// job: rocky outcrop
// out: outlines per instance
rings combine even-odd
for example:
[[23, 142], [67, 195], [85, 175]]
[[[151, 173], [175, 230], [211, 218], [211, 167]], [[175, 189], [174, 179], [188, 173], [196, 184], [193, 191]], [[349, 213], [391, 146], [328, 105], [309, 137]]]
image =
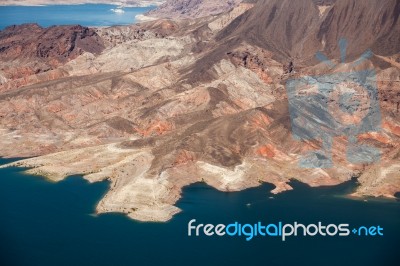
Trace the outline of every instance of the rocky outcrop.
[[80, 26], [55, 26], [47, 28], [43, 28], [36, 24], [24, 24], [18, 25], [10, 26], [0, 32], [0, 59], [2, 63], [0, 71], [3, 72], [6, 78], [12, 80], [22, 78], [32, 74], [36, 74], [48, 71], [58, 67], [86, 52], [94, 54], [100, 54], [105, 48], [103, 41], [94, 30]]
[[104, 44], [94, 30], [84, 27], [78, 25], [74, 26], [54, 26], [47, 28], [43, 28], [36, 24], [23, 24], [19, 25], [9, 26], [0, 32], [0, 56], [2, 60], [11, 60], [21, 58], [33, 59], [32, 58], [48, 59], [50, 64], [62, 63], [75, 58], [84, 52], [89, 52], [95, 54], [100, 54], [104, 49]]

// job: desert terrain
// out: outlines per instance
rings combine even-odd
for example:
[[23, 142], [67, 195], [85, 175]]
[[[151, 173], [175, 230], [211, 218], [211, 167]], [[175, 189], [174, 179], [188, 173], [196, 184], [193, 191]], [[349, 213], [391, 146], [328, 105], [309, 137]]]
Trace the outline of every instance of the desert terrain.
[[[400, 189], [400, 6], [398, 1], [355, 1], [270, 0], [266, 1], [230, 1], [230, 5], [207, 10], [197, 3], [197, 9], [186, 16], [157, 15], [164, 10], [174, 12], [174, 5], [182, 1], [169, 1], [148, 15], [158, 19], [127, 26], [92, 28], [77, 26], [59, 26], [43, 28], [35, 24], [11, 26], [0, 32], [0, 156], [10, 158], [27, 158], [10, 164], [31, 168], [27, 171], [57, 182], [71, 175], [82, 174], [89, 182], [110, 181], [110, 189], [97, 206], [97, 213], [120, 212], [140, 221], [167, 221], [180, 211], [175, 205], [184, 187], [197, 182], [204, 182], [224, 192], [238, 191], [257, 186], [265, 182], [275, 185], [274, 194], [291, 190], [290, 181], [295, 179], [314, 187], [337, 185], [357, 177], [360, 184], [353, 197], [380, 197], [393, 198]], [[343, 134], [334, 137], [330, 147], [333, 166], [306, 168], [300, 166], [305, 154], [322, 149], [325, 139], [314, 138], [315, 133], [326, 127], [321, 118], [330, 114], [347, 123], [360, 123], [360, 118], [346, 115], [338, 98], [325, 99], [333, 107], [328, 110], [315, 106], [310, 110], [289, 101], [287, 84], [291, 80], [374, 69], [379, 108], [372, 108], [367, 97], [357, 95], [363, 112], [379, 117], [379, 123], [371, 124], [367, 132], [359, 132], [354, 140]], [[368, 153], [354, 152], [349, 162], [349, 146], [351, 142], [373, 147], [380, 152], [379, 161], [368, 162]], [[309, 139], [295, 139], [292, 112], [305, 115], [306, 130], [301, 133]], [[340, 41], [344, 37], [347, 41], [345, 61], [341, 60]], [[332, 66], [316, 59], [319, 51], [332, 61]], [[311, 87], [306, 87], [302, 93], [319, 94]], [[360, 61], [364, 52], [370, 50], [369, 56]], [[352, 91], [350, 87], [341, 86], [344, 92]]]

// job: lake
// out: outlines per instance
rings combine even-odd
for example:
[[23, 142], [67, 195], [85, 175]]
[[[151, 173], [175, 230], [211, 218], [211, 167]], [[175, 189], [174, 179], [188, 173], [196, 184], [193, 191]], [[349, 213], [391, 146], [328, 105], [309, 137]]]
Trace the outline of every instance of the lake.
[[[296, 190], [274, 196], [270, 192], [273, 186], [268, 184], [236, 193], [222, 193], [204, 184], [195, 184], [184, 189], [183, 197], [177, 204], [183, 211], [167, 223], [144, 223], [133, 221], [120, 214], [93, 215], [96, 204], [109, 188], [109, 182], [90, 184], [77, 175], [58, 183], [49, 182], [42, 178], [25, 174], [19, 168], [9, 168], [0, 170], [0, 265], [36, 265], [40, 266], [69, 265], [172, 265], [176, 266], [233, 265], [325, 265], [380, 266], [398, 265], [399, 258], [398, 246], [400, 234], [400, 202], [393, 200], [368, 200], [368, 202], [348, 199], [342, 196], [355, 189], [357, 183], [353, 181], [334, 187], [311, 188], [299, 182], [290, 183]], [[187, 225], [191, 218], [203, 223], [256, 222], [290, 222], [314, 223], [320, 221], [328, 223], [349, 223], [353, 225], [381, 225], [384, 229], [384, 237], [364, 237], [354, 236], [343, 238], [305, 237], [291, 238], [284, 242], [277, 238], [255, 238], [250, 242], [241, 237], [187, 237]], [[0, 159], [0, 165], [11, 160]]]
[[123, 7], [124, 14], [111, 11], [117, 9], [117, 6], [104, 4], [83, 4], [81, 5], [59, 5], [37, 6], [0, 6], [0, 30], [10, 25], [28, 23], [37, 23], [44, 27], [55, 25], [68, 25], [79, 24], [85, 26], [102, 26], [125, 25], [134, 23], [136, 15], [142, 14], [154, 8], [153, 6], [147, 7]]

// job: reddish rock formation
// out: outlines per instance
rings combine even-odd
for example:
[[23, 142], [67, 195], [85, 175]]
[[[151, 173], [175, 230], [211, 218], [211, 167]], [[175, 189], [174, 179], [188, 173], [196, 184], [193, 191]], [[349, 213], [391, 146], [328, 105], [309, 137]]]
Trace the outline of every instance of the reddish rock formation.
[[0, 32], [0, 58], [3, 60], [14, 60], [18, 58], [39, 58], [51, 61], [50, 64], [64, 63], [69, 60], [73, 59], [84, 52], [89, 52], [95, 54], [99, 54], [104, 50], [104, 46], [100, 37], [96, 34], [94, 30], [79, 25], [73, 26], [54, 26], [47, 28], [43, 28], [36, 24], [24, 24], [20, 25], [9, 26]]
[[[103, 41], [94, 30], [84, 27], [78, 25], [74, 26], [54, 26], [47, 28], [43, 28], [36, 24], [11, 25], [0, 32], [0, 59], [2, 63], [0, 71], [4, 73], [6, 78], [13, 80], [23, 78], [29, 75], [45, 72], [56, 68], [75, 58], [85, 52], [89, 52], [95, 54], [100, 54], [105, 48]], [[9, 67], [4, 62], [10, 62]], [[23, 62], [29, 62], [24, 67]], [[17, 63], [18, 67], [14, 67]]]

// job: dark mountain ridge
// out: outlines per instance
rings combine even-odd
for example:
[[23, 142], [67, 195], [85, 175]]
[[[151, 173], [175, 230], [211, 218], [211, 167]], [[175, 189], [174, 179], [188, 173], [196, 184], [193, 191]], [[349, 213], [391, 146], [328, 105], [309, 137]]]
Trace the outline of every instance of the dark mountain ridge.
[[347, 54], [347, 61], [354, 61], [370, 48], [375, 55], [390, 56], [400, 53], [400, 0], [394, 0], [381, 1], [377, 0], [362, 1], [352, 0], [323, 1], [305, 0], [270, 0], [266, 1], [262, 0], [256, 2], [254, 7], [238, 17], [217, 35], [215, 48], [207, 53], [196, 65], [189, 78], [193, 81], [206, 78], [210, 74], [199, 74], [205, 72], [216, 62], [227, 57], [227, 52], [247, 43], [272, 52], [275, 60], [285, 64], [291, 61], [295, 61], [298, 67], [317, 65], [316, 53], [322, 51], [328, 58], [338, 60], [340, 56], [340, 50], [337, 44], [342, 37], [348, 41]]

